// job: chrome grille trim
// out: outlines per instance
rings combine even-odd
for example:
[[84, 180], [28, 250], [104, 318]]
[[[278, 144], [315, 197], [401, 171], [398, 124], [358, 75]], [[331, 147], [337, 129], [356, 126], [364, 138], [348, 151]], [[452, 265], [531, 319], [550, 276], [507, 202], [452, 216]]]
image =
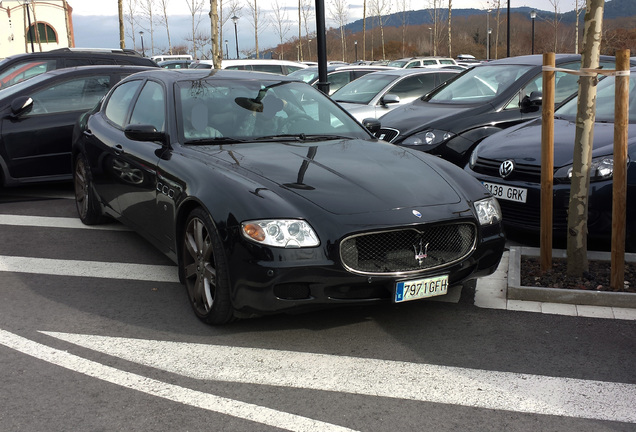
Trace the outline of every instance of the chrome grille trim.
[[376, 138], [381, 139], [388, 142], [393, 142], [399, 135], [399, 130], [390, 128], [382, 128], [375, 134]]
[[[476, 246], [477, 238], [477, 226], [471, 222], [455, 222], [453, 223], [414, 226], [407, 228], [377, 231], [357, 234], [344, 238], [340, 243], [340, 260], [345, 269], [355, 274], [382, 276], [401, 276], [439, 269], [450, 266], [462, 260], [472, 253]], [[415, 256], [419, 253], [428, 255], [420, 262]], [[428, 242], [428, 248], [424, 247]]]

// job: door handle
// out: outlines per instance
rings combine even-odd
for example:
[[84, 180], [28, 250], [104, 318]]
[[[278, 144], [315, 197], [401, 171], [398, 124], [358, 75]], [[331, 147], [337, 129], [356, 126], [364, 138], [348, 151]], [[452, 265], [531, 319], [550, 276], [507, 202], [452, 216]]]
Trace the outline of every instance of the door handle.
[[114, 146], [114, 151], [116, 155], [120, 155], [124, 153], [123, 146], [120, 144], [118, 144]]

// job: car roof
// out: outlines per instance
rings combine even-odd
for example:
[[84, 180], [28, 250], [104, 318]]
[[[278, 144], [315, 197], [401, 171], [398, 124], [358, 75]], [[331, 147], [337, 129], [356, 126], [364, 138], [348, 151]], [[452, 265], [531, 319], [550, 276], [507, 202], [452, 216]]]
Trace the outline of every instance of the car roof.
[[387, 70], [382, 70], [372, 73], [375, 74], [379, 74], [399, 76], [405, 75], [418, 74], [442, 73], [458, 73], [462, 71], [458, 69], [445, 68], [441, 67], [434, 67], [432, 68], [412, 68], [408, 69], [400, 68], [387, 68]]
[[[543, 55], [530, 55], [511, 57], [488, 61], [485, 65], [499, 64], [522, 65], [526, 65], [539, 66], [543, 65]], [[567, 63], [582, 59], [580, 54], [555, 54], [555, 64]], [[601, 55], [600, 60], [615, 60], [613, 56]]]
[[275, 74], [264, 72], [240, 70], [216, 69], [212, 71], [209, 69], [176, 69], [154, 68], [149, 68], [135, 75], [138, 77], [151, 77], [160, 79], [166, 82], [173, 82], [185, 80], [196, 80], [208, 78], [219, 79], [228, 79], [244, 81], [253, 80], [301, 82], [302, 80], [291, 78], [285, 75]]
[[53, 50], [38, 52], [15, 54], [6, 58], [7, 59], [33, 58], [48, 57], [78, 57], [95, 56], [99, 57], [104, 56], [113, 56], [136, 57], [143, 58], [143, 56], [134, 50], [128, 49], [115, 49], [93, 48], [59, 48]]

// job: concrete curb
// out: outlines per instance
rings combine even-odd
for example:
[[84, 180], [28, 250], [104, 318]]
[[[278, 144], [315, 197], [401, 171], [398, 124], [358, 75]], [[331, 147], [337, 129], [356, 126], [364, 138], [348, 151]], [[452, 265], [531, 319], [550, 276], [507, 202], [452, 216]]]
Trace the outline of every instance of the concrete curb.
[[[520, 276], [521, 256], [540, 256], [540, 248], [511, 246], [509, 253], [507, 299], [512, 300], [530, 301], [546, 303], [556, 303], [624, 308], [636, 308], [636, 293], [625, 293], [563, 289], [522, 286]], [[610, 266], [610, 252], [588, 252], [588, 259], [607, 261]], [[553, 250], [553, 258], [566, 258], [566, 250]], [[636, 262], [636, 254], [625, 254], [625, 262]]]

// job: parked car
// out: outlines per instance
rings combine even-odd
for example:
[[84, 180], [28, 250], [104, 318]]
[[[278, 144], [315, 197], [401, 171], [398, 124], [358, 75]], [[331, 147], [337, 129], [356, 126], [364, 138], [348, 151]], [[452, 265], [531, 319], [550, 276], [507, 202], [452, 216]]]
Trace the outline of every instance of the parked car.
[[[329, 94], [331, 95], [343, 86], [356, 79], [369, 73], [384, 70], [388, 70], [395, 69], [382, 66], [350, 65], [327, 65], [327, 79], [329, 83]], [[319, 71], [318, 67], [309, 67], [307, 68], [290, 74], [291, 77], [301, 80], [317, 88], [319, 78]]]
[[22, 81], [33, 77], [45, 72], [56, 69], [86, 65], [128, 65], [157, 66], [153, 60], [143, 57], [134, 50], [73, 48], [62, 48], [49, 51], [20, 54], [8, 57], [0, 61], [0, 91]]
[[73, 128], [80, 115], [94, 107], [113, 85], [123, 77], [150, 68], [142, 66], [127, 66], [106, 65], [59, 69], [44, 73], [36, 77], [0, 91], [0, 185], [5, 187], [37, 182], [68, 180], [72, 179], [71, 145]]
[[[262, 59], [240, 59], [236, 60], [222, 60], [221, 69], [257, 71], [287, 75], [298, 70], [304, 69], [308, 66], [302, 63], [284, 60]], [[190, 67], [194, 69], [210, 69], [214, 67], [212, 60], [199, 60], [193, 62]]]
[[427, 93], [458, 73], [458, 71], [444, 69], [422, 68], [414, 69], [400, 69], [380, 71], [367, 74], [345, 85], [330, 96], [354, 117], [361, 122], [366, 118], [379, 118], [393, 109], [413, 101]]
[[402, 150], [378, 140], [323, 93], [306, 84], [281, 75], [221, 70], [209, 75], [208, 71], [163, 69], [129, 76], [113, 89], [100, 105], [80, 119], [73, 148], [76, 200], [80, 220], [90, 225], [111, 217], [128, 224], [176, 262], [195, 314], [206, 323], [221, 324], [240, 316], [353, 304], [394, 303], [445, 294], [447, 287], [495, 271], [505, 244], [496, 200], [474, 178], [446, 161], [416, 151]]
[[[411, 103], [393, 110], [382, 118], [382, 127], [376, 136], [398, 145], [423, 151], [437, 155], [462, 167], [466, 164], [475, 145], [489, 135], [519, 123], [539, 117], [541, 113], [542, 89], [542, 71], [543, 57], [539, 55], [507, 58], [489, 62], [465, 71], [427, 95]], [[578, 91], [578, 76], [556, 71], [555, 107]], [[580, 55], [570, 54], [557, 54], [556, 67], [576, 70], [580, 69]], [[601, 55], [601, 66], [610, 69], [614, 68], [615, 58]]]
[[443, 66], [448, 65], [457, 65], [456, 61], [449, 57], [427, 56], [423, 57], [414, 57], [406, 58], [390, 61], [386, 66], [401, 68], [435, 67]]
[[[481, 142], [473, 152], [466, 170], [482, 182], [499, 200], [503, 213], [505, 224], [513, 230], [539, 233], [540, 224], [541, 164], [541, 118], [495, 133]], [[606, 245], [611, 237], [612, 189], [614, 126], [615, 80], [609, 76], [600, 82], [597, 89], [596, 110], [596, 120], [594, 130], [588, 215], [588, 237], [592, 240], [602, 240]], [[566, 233], [576, 126], [577, 98], [574, 97], [555, 111], [554, 124], [553, 235], [557, 238], [564, 238]], [[629, 103], [627, 197], [627, 248], [631, 251], [636, 251], [636, 68], [632, 68], [629, 86], [630, 96]]]
[[192, 60], [182, 59], [184, 60], [180, 60], [176, 59], [178, 60], [166, 60], [158, 62], [157, 65], [160, 67], [168, 69], [185, 69], [189, 68], [192, 62]]

